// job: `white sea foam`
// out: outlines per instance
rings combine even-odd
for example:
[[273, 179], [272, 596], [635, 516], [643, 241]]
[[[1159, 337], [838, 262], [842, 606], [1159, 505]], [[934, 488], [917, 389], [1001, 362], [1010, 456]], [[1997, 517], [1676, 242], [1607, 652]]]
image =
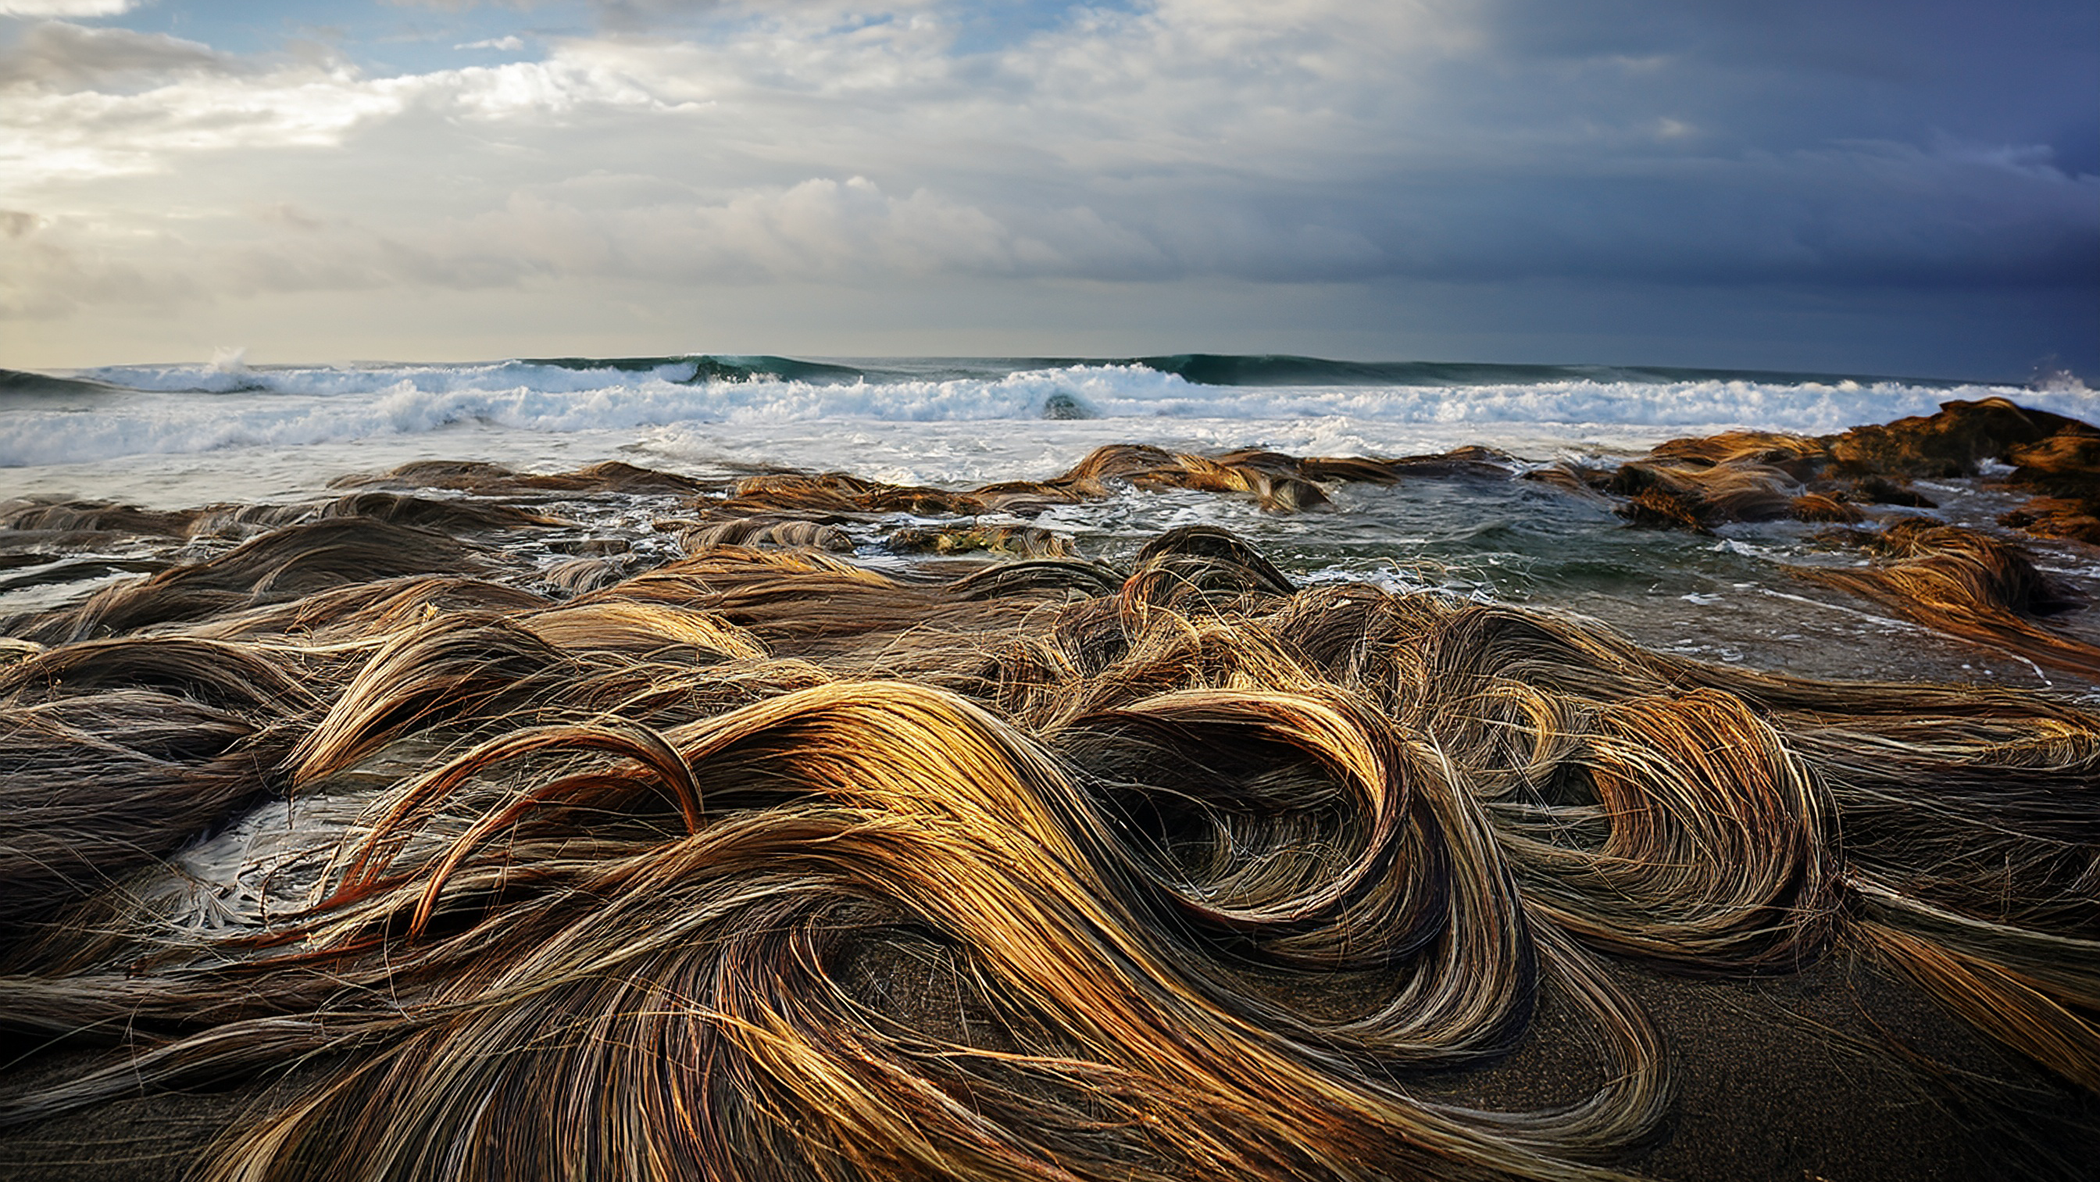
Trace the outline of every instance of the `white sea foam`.
[[252, 368], [230, 351], [209, 365], [100, 368], [73, 374], [124, 389], [85, 400], [0, 399], [0, 494], [121, 485], [146, 501], [171, 499], [141, 485], [143, 469], [190, 473], [186, 486], [217, 477], [224, 495], [298, 491], [332, 475], [424, 456], [491, 458], [528, 467], [580, 463], [626, 453], [663, 466], [758, 464], [845, 468], [883, 479], [956, 482], [1051, 474], [1101, 442], [1136, 441], [1179, 447], [1263, 446], [1305, 454], [1397, 454], [1481, 442], [1537, 458], [1588, 450], [1639, 449], [1672, 435], [1741, 427], [1820, 433], [1934, 410], [1942, 401], [1997, 395], [2090, 421], [2100, 420], [2100, 395], [2074, 382], [2039, 390], [1995, 386], [1939, 387], [1894, 382], [1705, 380], [1627, 381], [1573, 378], [1471, 385], [1201, 385], [1139, 365], [1081, 365], [879, 380], [693, 380], [700, 364], [693, 359], [621, 364], [506, 362], [454, 365], [386, 364]]
[[2069, 384], [2042, 391], [1992, 387], [1941, 388], [1895, 383], [1765, 383], [1741, 380], [1646, 382], [1572, 380], [1461, 386], [1204, 386], [1139, 366], [1084, 366], [1020, 371], [998, 377], [841, 383], [756, 379], [689, 384], [693, 362], [671, 362], [639, 372], [506, 362], [463, 366], [362, 366], [258, 370], [232, 365], [106, 368], [79, 375], [149, 393], [116, 396], [87, 414], [19, 406], [0, 411], [0, 465], [78, 462], [130, 454], [186, 453], [244, 446], [299, 445], [436, 431], [467, 422], [527, 431], [629, 430], [682, 424], [1042, 420], [1049, 413], [1103, 419], [1358, 422], [1375, 425], [1588, 428], [1741, 426], [1820, 433], [1932, 410], [1946, 398], [2009, 394], [2030, 405], [2089, 419], [2100, 415], [2100, 394]]

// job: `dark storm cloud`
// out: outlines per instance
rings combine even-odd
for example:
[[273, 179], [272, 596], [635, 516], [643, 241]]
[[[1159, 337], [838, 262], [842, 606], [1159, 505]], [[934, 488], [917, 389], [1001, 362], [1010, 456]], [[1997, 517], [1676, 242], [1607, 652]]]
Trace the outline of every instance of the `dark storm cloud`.
[[1514, 56], [1543, 63], [1622, 54], [1666, 57], [1675, 68], [1657, 72], [1672, 94], [1724, 116], [1746, 141], [1807, 146], [1843, 139], [1891, 138], [1922, 142], [1940, 136], [1991, 143], [2049, 146], [2058, 165], [2072, 174], [2100, 172], [2100, 6], [2063, 0], [1998, 5], [1962, 0], [1859, 0], [1849, 3], [1725, 0], [1679, 5], [1600, 0], [1573, 5], [1506, 0], [1494, 12], [1496, 35]]
[[2091, 283], [2100, 266], [2100, 7], [2043, 1], [2013, 10], [1971, 3], [1645, 2], [1502, 0], [1484, 10], [1485, 47], [1436, 65], [1455, 129], [1479, 136], [1481, 152], [1407, 161], [1390, 176], [1389, 222], [1372, 232], [1396, 270], [1447, 276], [1567, 273], [1715, 282], [1782, 279], [1824, 282], [1975, 285]]
[[[536, 290], [553, 302], [575, 281], [744, 287], [804, 283], [929, 291], [995, 281], [1042, 294], [1062, 283], [1358, 284], [1372, 300], [1407, 284], [1605, 284], [1667, 304], [1689, 291], [1789, 289], [1843, 302], [1929, 289], [1945, 308], [2089, 307], [2100, 278], [2100, 10], [2087, 3], [1566, 0], [1154, 0], [1125, 6], [850, 0], [612, 0], [506, 4], [421, 0], [412, 6], [474, 10], [449, 67], [391, 74], [359, 67], [355, 43], [328, 58], [224, 54], [201, 6], [188, 41], [116, 27], [20, 24], [0, 58], [0, 206], [55, 217], [68, 248], [239, 299], [273, 291]], [[24, 267], [16, 307], [87, 306], [34, 296], [68, 272]], [[251, 215], [277, 206], [309, 211], [313, 227]], [[498, 60], [475, 48], [501, 40], [532, 60]], [[135, 179], [148, 174], [157, 204], [141, 203]], [[2064, 350], [2100, 353], [2090, 330]]]
[[[1263, 241], [1282, 247], [1293, 230], [1321, 224], [1362, 243], [1355, 253], [1286, 255], [1261, 269], [1273, 278], [1299, 280], [1389, 275], [1478, 280], [1559, 275], [1706, 283], [1785, 281], [1845, 285], [1980, 286], [2089, 284], [2100, 270], [2100, 178], [2066, 176], [2039, 149], [1917, 148], [1884, 141], [1791, 152], [1666, 159], [1615, 157], [1487, 175], [1465, 170], [1401, 173], [1352, 194], [1280, 195], [1266, 202], [1268, 216], [1246, 222], [1239, 249], [1205, 251], [1191, 246], [1169, 251], [1187, 267], [1236, 272]], [[1189, 239], [1187, 216], [1149, 231], [1169, 244]], [[1306, 205], [1323, 207], [1320, 222], [1305, 222]]]

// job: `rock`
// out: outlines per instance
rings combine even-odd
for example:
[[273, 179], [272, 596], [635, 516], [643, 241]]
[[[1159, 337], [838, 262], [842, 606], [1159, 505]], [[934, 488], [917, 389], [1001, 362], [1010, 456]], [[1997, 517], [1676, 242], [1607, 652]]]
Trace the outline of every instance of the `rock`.
[[1632, 461], [1621, 466], [1606, 485], [1606, 491], [1633, 498], [1617, 511], [1637, 524], [1703, 529], [1728, 522], [1772, 520], [1792, 516], [1801, 491], [1798, 484], [1786, 471], [1752, 458], [1732, 458], [1716, 463], [1678, 459]]
[[1789, 515], [1797, 520], [1808, 522], [1853, 524], [1863, 521], [1865, 516], [1856, 506], [1820, 493], [1810, 492], [1794, 499]]
[[2037, 496], [2018, 508], [2001, 515], [1997, 520], [1999, 524], [2039, 536], [2073, 540], [2100, 547], [2100, 513], [2096, 513], [2091, 501]]
[[1897, 475], [1944, 478], [1975, 475], [1981, 461], [2005, 456], [2010, 449], [2043, 440], [2078, 421], [2043, 411], [2022, 407], [2000, 396], [1973, 401], [1947, 401], [1935, 415], [1906, 417], [1884, 425], [1856, 427], [1829, 440], [1829, 452], [1840, 472], [1862, 475]]
[[1937, 508], [1936, 503], [1908, 486], [1881, 475], [1871, 475], [1851, 481], [1846, 491], [1846, 499], [1863, 503], [1925, 509]]
[[847, 554], [854, 549], [854, 543], [845, 531], [828, 522], [781, 514], [756, 514], [704, 522], [687, 529], [681, 534], [680, 543], [688, 554], [698, 554], [718, 546], [746, 546], [812, 548]]
[[1070, 540], [1040, 527], [1020, 525], [958, 525], [943, 527], [907, 527], [890, 535], [886, 542], [892, 550], [901, 553], [935, 553], [945, 555], [976, 553], [1012, 555], [1024, 557], [1063, 557], [1074, 553]]

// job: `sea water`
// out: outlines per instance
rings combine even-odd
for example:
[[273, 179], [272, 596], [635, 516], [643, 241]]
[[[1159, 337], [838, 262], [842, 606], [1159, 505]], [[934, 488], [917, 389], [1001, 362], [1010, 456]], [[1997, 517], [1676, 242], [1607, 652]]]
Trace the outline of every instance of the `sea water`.
[[[1661, 369], [1328, 362], [1309, 358], [1186, 355], [1129, 359], [805, 359], [720, 356], [518, 359], [468, 364], [375, 363], [252, 367], [224, 357], [214, 364], [105, 367], [39, 375], [0, 370], [0, 497], [89, 498], [167, 509], [228, 502], [294, 502], [330, 495], [330, 480], [424, 459], [493, 461], [524, 471], [560, 471], [608, 459], [718, 480], [764, 470], [844, 471], [878, 481], [955, 487], [1055, 476], [1104, 443], [1141, 443], [1194, 452], [1253, 446], [1301, 455], [1404, 456], [1480, 444], [1507, 454], [1515, 466], [1619, 463], [1666, 439], [1743, 428], [1820, 434], [1932, 411], [1948, 399], [1996, 396], [2088, 421], [2100, 421], [2100, 396], [2071, 379], [2030, 387], [1831, 375]], [[1327, 510], [1279, 516], [1242, 499], [1181, 491], [1127, 491], [1106, 501], [1059, 507], [1034, 522], [1069, 538], [1080, 554], [1114, 563], [1167, 527], [1206, 522], [1242, 533], [1301, 581], [1351, 580], [1574, 611], [1602, 619], [1654, 647], [1707, 659], [1828, 676], [1923, 676], [2088, 690], [2006, 656], [1945, 640], [1792, 575], [1800, 565], [1864, 561], [1823, 539], [1824, 528], [1783, 521], [1726, 526], [1711, 536], [1632, 529], [1604, 501], [1525, 481], [1410, 480], [1394, 486], [1342, 485]], [[670, 537], [648, 537], [651, 518], [678, 515], [677, 497], [578, 498], [552, 507], [591, 530], [666, 549]], [[1943, 519], [1984, 527], [2018, 499], [1973, 480], [1924, 485]], [[2072, 590], [2100, 591], [2090, 551], [2024, 538], [2039, 565]], [[114, 566], [73, 585], [0, 580], [0, 613], [48, 605], [122, 574]], [[864, 561], [890, 564], [878, 523], [857, 532]]]

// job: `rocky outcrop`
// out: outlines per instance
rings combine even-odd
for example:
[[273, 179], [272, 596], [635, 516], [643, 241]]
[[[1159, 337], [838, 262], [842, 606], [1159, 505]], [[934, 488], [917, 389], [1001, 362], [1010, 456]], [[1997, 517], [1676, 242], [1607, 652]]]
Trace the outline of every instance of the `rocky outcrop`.
[[1606, 492], [1627, 499], [1616, 510], [1638, 526], [1707, 530], [1727, 522], [1783, 519], [1843, 523], [1862, 521], [1861, 504], [1932, 508], [1935, 503], [1909, 485], [1909, 479], [1975, 477], [1992, 459], [2015, 465], [2005, 483], [2040, 494], [2034, 500], [2001, 518], [2002, 524], [2038, 535], [2100, 544], [2100, 430], [2080, 421], [1995, 398], [1949, 401], [1931, 416], [1914, 416], [1821, 438], [1748, 431], [1669, 441], [1592, 483]]
[[1982, 462], [2003, 457], [2013, 448], [2034, 444], [2068, 428], [2090, 428], [2074, 419], [2018, 405], [2000, 396], [1971, 401], [1952, 400], [1931, 416], [1910, 416], [1887, 424], [1856, 427], [1827, 439], [1828, 455], [1842, 475], [1944, 478], [1976, 475]]

